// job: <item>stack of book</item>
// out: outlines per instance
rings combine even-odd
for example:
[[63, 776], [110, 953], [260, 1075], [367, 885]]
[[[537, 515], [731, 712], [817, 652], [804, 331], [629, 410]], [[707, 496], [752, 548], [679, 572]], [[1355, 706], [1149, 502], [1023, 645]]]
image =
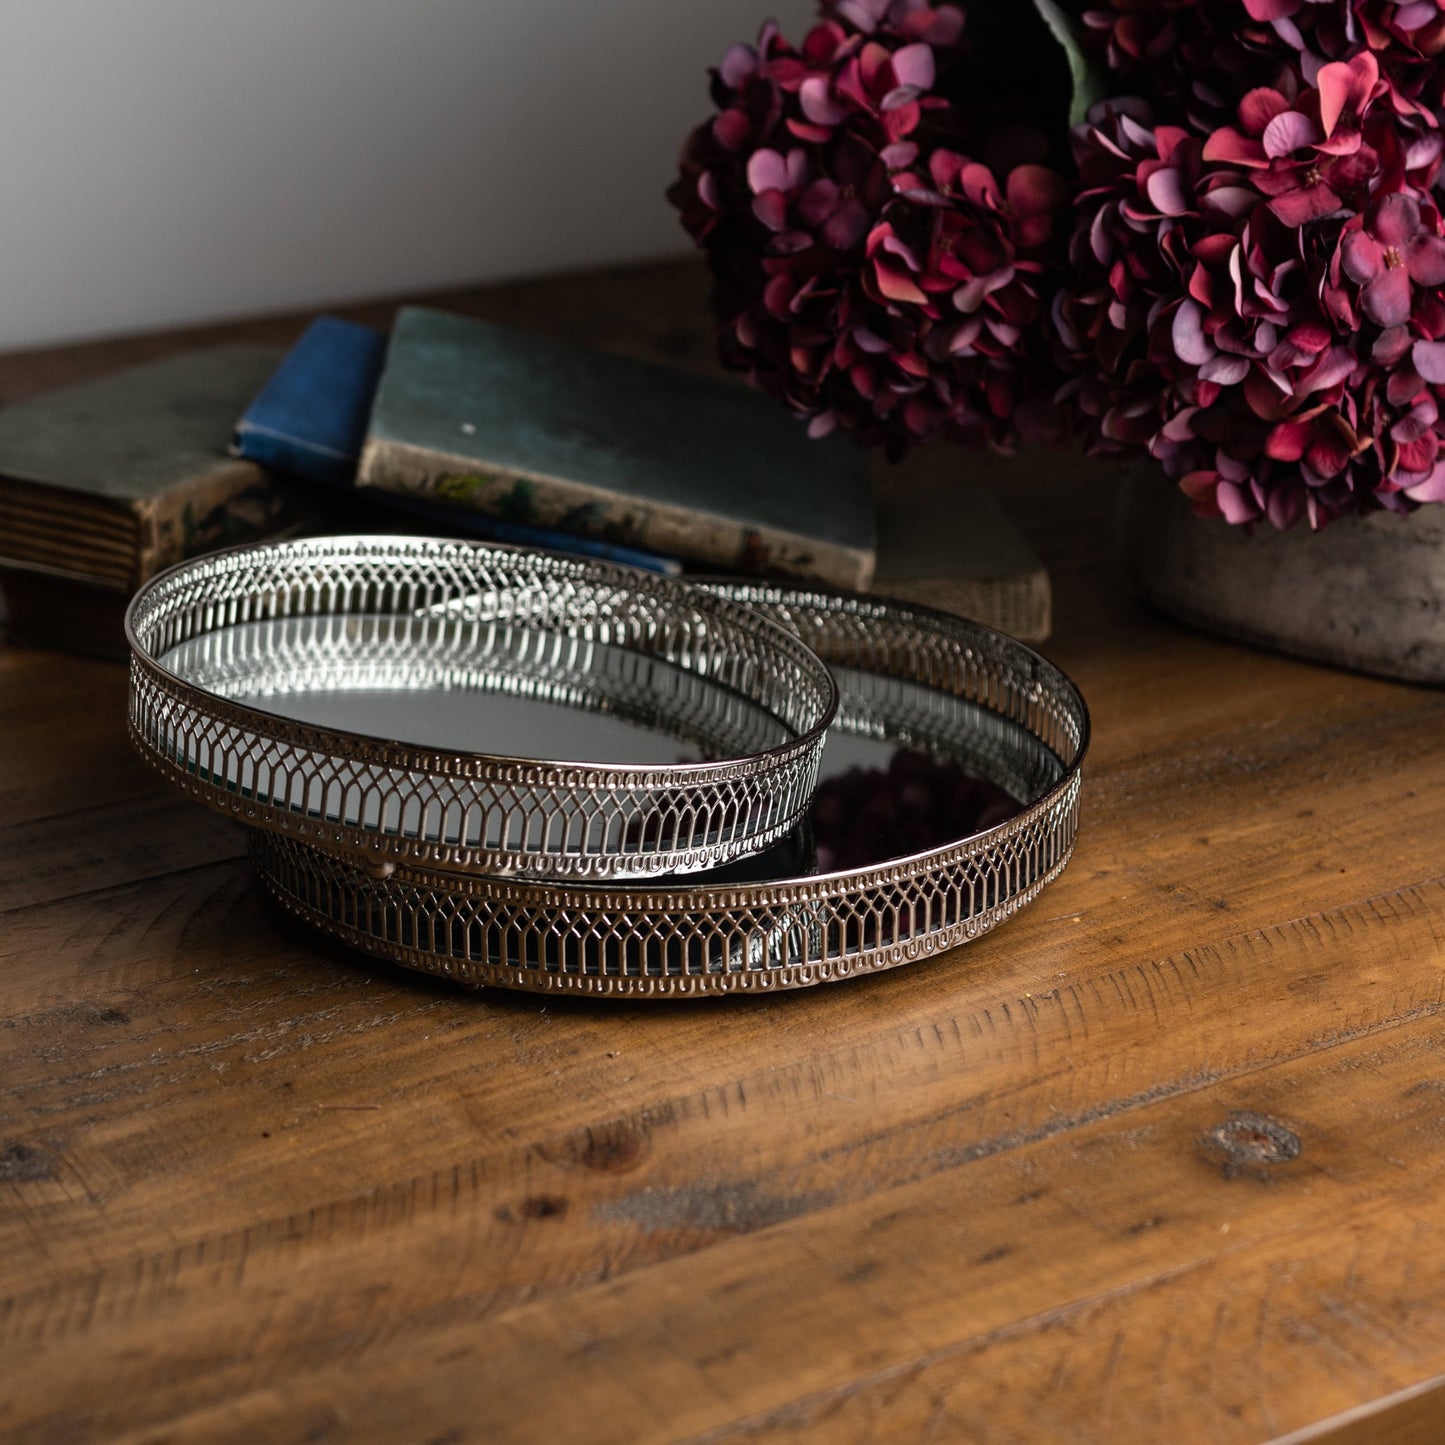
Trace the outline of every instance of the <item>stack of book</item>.
[[[886, 515], [881, 561], [865, 455], [844, 437], [812, 441], [776, 403], [734, 382], [650, 364], [427, 308], [400, 310], [390, 335], [328, 316], [315, 321], [288, 354], [235, 346], [175, 357], [0, 411], [0, 584], [13, 637], [105, 653], [122, 652], [121, 619], [128, 596], [154, 572], [205, 550], [302, 531], [429, 531], [599, 556], [664, 572], [750, 573], [866, 590], [878, 572], [893, 591], [944, 606], [964, 604], [980, 619], [1036, 638], [1047, 631], [1047, 578], [1000, 513], [974, 492], [944, 530], [897, 507]], [[1020, 606], [1043, 585], [1043, 619]]]
[[229, 456], [226, 443], [235, 419], [277, 364], [278, 353], [265, 348], [227, 347], [165, 360], [0, 410], [0, 579], [11, 633], [25, 640], [111, 655], [120, 650], [123, 609], [134, 590], [152, 574], [191, 555], [238, 542], [285, 534], [313, 521], [306, 498], [253, 462]]
[[873, 513], [864, 458], [843, 440], [814, 445], [772, 402], [738, 385], [425, 308], [402, 308], [389, 337], [328, 317], [313, 324], [237, 428], [238, 451], [268, 466], [331, 486], [356, 487], [386, 505], [416, 511], [451, 528], [516, 543], [596, 552], [639, 565], [676, 571], [681, 565], [767, 573], [866, 588], [875, 564]]

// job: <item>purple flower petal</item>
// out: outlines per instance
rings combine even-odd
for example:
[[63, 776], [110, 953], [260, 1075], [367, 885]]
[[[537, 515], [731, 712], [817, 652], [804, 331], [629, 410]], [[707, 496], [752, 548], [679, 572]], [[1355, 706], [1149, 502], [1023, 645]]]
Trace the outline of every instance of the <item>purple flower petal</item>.
[[1298, 488], [1277, 489], [1268, 496], [1265, 506], [1266, 514], [1272, 525], [1282, 531], [1293, 527], [1300, 519], [1304, 511], [1304, 500]]
[[1379, 77], [1378, 63], [1373, 55], [1367, 50], [1347, 62], [1338, 62], [1322, 66], [1315, 81], [1320, 97], [1321, 122], [1328, 134], [1333, 132], [1341, 116], [1347, 108], [1363, 111]]
[[1341, 156], [1327, 164], [1324, 173], [1326, 181], [1337, 193], [1368, 192], [1381, 169], [1378, 151], [1362, 146], [1352, 154]]
[[1432, 164], [1439, 159], [1445, 146], [1438, 132], [1431, 131], [1410, 141], [1406, 148], [1404, 162], [1407, 171], [1413, 171]]
[[982, 328], [982, 317], [974, 316], [957, 327], [950, 335], [947, 348], [950, 355], [956, 356], [972, 353], [977, 339]]
[[859, 30], [865, 33], [871, 33], [879, 24], [886, 7], [875, 4], [870, 4], [868, 0], [839, 0], [836, 8], [838, 16], [850, 22]]
[[1172, 325], [1172, 338], [1176, 355], [1187, 364], [1201, 366], [1215, 357], [1215, 349], [1204, 332], [1204, 311], [1195, 300], [1186, 299], [1175, 313]]
[[1361, 305], [1367, 317], [1382, 327], [1400, 326], [1409, 320], [1411, 312], [1411, 295], [1408, 274], [1402, 266], [1388, 267], [1378, 276], [1366, 285], [1361, 297]]
[[1410, 405], [1426, 383], [1412, 365], [1401, 367], [1391, 373], [1386, 384], [1386, 397], [1392, 406], [1403, 407]]
[[769, 242], [767, 246], [768, 253], [774, 255], [789, 255], [810, 249], [814, 243], [814, 237], [806, 231], [788, 230], [775, 235]]
[[1216, 500], [1225, 519], [1232, 524], [1239, 525], [1253, 520], [1258, 514], [1253, 502], [1241, 488], [1231, 482], [1220, 480], [1215, 492]]
[[1389, 368], [1395, 366], [1411, 348], [1411, 337], [1408, 327], [1402, 326], [1381, 331], [1371, 350], [1371, 359], [1381, 366]]
[[834, 95], [829, 77], [815, 74], [802, 82], [798, 93], [800, 106], [807, 119], [819, 125], [836, 126], [846, 119], [849, 113], [848, 106]]
[[1013, 347], [1018, 343], [1021, 333], [1020, 329], [996, 317], [987, 317], [986, 324], [988, 329], [998, 341], [1007, 347]]
[[780, 190], [772, 189], [763, 192], [754, 198], [752, 208], [756, 218], [771, 230], [778, 232], [783, 231], [787, 223], [787, 198]]
[[1269, 208], [1282, 223], [1293, 228], [1298, 228], [1310, 222], [1321, 218], [1339, 209], [1340, 197], [1322, 182], [1307, 189], [1292, 190], [1276, 197], [1269, 203]]
[[1437, 503], [1445, 500], [1445, 462], [1440, 462], [1432, 471], [1424, 481], [1405, 490], [1405, 495], [1414, 501], [1425, 503]]
[[[896, 111], [916, 103], [920, 94], [917, 88], [909, 86], [900, 86], [887, 91], [879, 105], [879, 110], [884, 113]], [[898, 127], [899, 133], [907, 133], [913, 126]]]
[[1416, 342], [1412, 350], [1412, 359], [1414, 367], [1423, 379], [1433, 384], [1445, 384], [1445, 342], [1421, 340]]
[[1417, 235], [1408, 242], [1403, 254], [1406, 268], [1411, 279], [1418, 284], [1428, 286], [1437, 286], [1445, 284], [1445, 239], [1427, 233]]
[[1357, 360], [1353, 352], [1346, 346], [1335, 346], [1325, 353], [1308, 372], [1298, 379], [1297, 389], [1302, 394], [1329, 390], [1349, 378], [1356, 368]]
[[738, 88], [749, 75], [756, 69], [758, 60], [757, 52], [749, 45], [739, 42], [728, 49], [719, 66], [719, 73], [724, 83], [732, 89]]
[[912, 272], [921, 272], [924, 268], [923, 263], [915, 250], [897, 234], [890, 231], [881, 240], [881, 249], [901, 258]]
[[1146, 153], [1153, 149], [1152, 120], [1147, 125], [1136, 119], [1125, 110], [1121, 110], [1118, 121], [1120, 131], [1138, 151]]
[[732, 108], [720, 112], [712, 124], [713, 135], [721, 146], [728, 150], [736, 151], [743, 146], [751, 132], [752, 123], [746, 113], [740, 109]]
[[1285, 462], [1296, 462], [1304, 456], [1311, 434], [1310, 423], [1290, 418], [1277, 424], [1267, 437], [1264, 449], [1266, 456]]
[[1266, 127], [1263, 138], [1265, 152], [1271, 159], [1287, 156], [1298, 150], [1314, 145], [1324, 138], [1316, 123], [1301, 112], [1292, 110], [1279, 113]]
[[1146, 193], [1153, 204], [1163, 215], [1176, 216], [1183, 214], [1189, 209], [1189, 201], [1180, 172], [1173, 167], [1163, 167], [1150, 175], [1146, 184]]
[[1419, 206], [1411, 197], [1397, 193], [1385, 197], [1375, 208], [1370, 229], [1384, 246], [1403, 247], [1421, 229], [1421, 216]]
[[892, 56], [892, 68], [897, 85], [911, 87], [918, 91], [928, 90], [934, 84], [935, 76], [934, 53], [928, 44], [918, 43], [901, 48]]
[[775, 150], [764, 148], [756, 151], [749, 160], [747, 168], [748, 185], [755, 195], [768, 191], [786, 191], [789, 187], [788, 166], [782, 155]]
[[987, 294], [985, 277], [975, 277], [955, 290], [952, 297], [955, 308], [966, 315], [976, 312], [982, 305]]
[[1274, 118], [1290, 109], [1288, 100], [1278, 91], [1268, 88], [1260, 88], [1248, 92], [1239, 104], [1238, 113], [1241, 124], [1249, 134], [1260, 136]]
[[1230, 357], [1222, 355], [1217, 355], [1202, 366], [1200, 372], [1200, 379], [1225, 386], [1236, 385], [1244, 380], [1250, 369], [1249, 361], [1241, 357]]
[[1340, 258], [1342, 267], [1350, 279], [1361, 285], [1373, 280], [1379, 275], [1384, 267], [1384, 252], [1382, 246], [1371, 236], [1360, 229], [1347, 233], [1340, 245]]

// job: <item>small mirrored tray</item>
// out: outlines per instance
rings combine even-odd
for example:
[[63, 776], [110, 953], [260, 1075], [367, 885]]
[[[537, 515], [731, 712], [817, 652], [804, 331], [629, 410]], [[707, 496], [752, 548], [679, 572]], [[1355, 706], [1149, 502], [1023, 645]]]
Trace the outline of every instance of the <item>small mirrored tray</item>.
[[837, 692], [829, 670], [793, 633], [738, 602], [665, 577], [603, 563], [470, 542], [401, 537], [351, 537], [286, 542], [219, 553], [172, 569], [143, 588], [129, 610], [132, 738], [149, 762], [199, 800], [257, 827], [306, 841], [377, 872], [403, 862], [496, 876], [610, 879], [696, 872], [763, 850], [796, 826], [806, 810]]
[[1089, 717], [1082, 698], [1067, 676], [1021, 643], [955, 617], [867, 597], [728, 583], [717, 590], [785, 623], [831, 664], [840, 688], [840, 708], [823, 757], [821, 780], [806, 817], [768, 851], [711, 874], [625, 887], [459, 877], [442, 870], [402, 866], [384, 879], [290, 838], [253, 834], [251, 852], [270, 891], [288, 910], [366, 952], [470, 984], [615, 996], [666, 997], [791, 988], [841, 979], [926, 958], [983, 934], [1024, 906], [1064, 868], [1073, 848]]

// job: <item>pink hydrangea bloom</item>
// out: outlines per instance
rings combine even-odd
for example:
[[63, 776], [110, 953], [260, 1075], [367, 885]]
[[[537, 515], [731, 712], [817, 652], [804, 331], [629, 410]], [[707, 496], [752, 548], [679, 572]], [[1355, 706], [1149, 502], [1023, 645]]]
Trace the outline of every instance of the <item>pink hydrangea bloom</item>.
[[807, 418], [814, 436], [839, 427], [897, 453], [913, 443], [936, 438], [1010, 446], [1031, 416], [1054, 419], [1049, 399], [1058, 382], [1044, 317], [1062, 247], [1070, 194], [1063, 176], [1039, 162], [1047, 146], [966, 114], [942, 81], [966, 59], [966, 24], [962, 7], [911, 0], [826, 0], [821, 19], [796, 47], [767, 25], [754, 46], [734, 46], [713, 75], [717, 114], [688, 137], [670, 198], [712, 264], [721, 359]]

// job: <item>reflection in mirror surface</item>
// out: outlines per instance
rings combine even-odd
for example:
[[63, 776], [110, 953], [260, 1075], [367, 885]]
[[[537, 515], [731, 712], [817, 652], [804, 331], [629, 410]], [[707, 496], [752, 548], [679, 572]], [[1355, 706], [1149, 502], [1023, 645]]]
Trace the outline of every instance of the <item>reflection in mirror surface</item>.
[[157, 660], [191, 684], [292, 720], [442, 751], [589, 763], [664, 765], [760, 753], [789, 742], [793, 735], [772, 713], [712, 680], [662, 659], [562, 632], [512, 624], [410, 614], [284, 618], [226, 627], [177, 646]]
[[874, 673], [834, 667], [840, 690], [840, 714], [825, 743], [818, 783], [807, 817], [794, 832], [764, 853], [686, 880], [693, 885], [778, 882], [826, 873], [867, 869], [955, 843], [1005, 822], [1058, 784], [1066, 769], [1058, 757], [1027, 729], [956, 695], [915, 683]]

